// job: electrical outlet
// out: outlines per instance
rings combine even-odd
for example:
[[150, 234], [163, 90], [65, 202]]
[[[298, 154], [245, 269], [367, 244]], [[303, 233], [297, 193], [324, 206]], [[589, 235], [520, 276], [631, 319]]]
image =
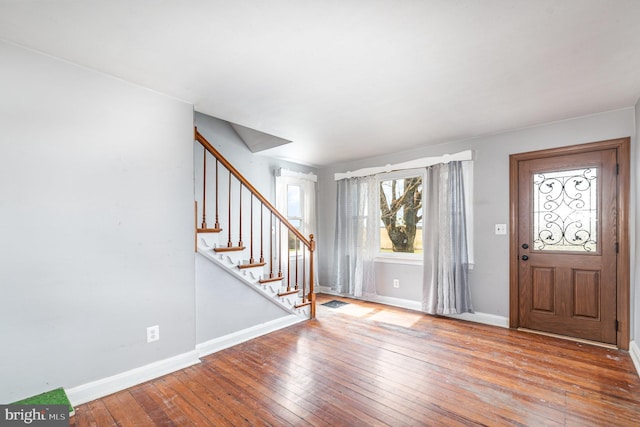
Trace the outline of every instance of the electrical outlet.
[[393, 279], [393, 286], [394, 288], [398, 288], [400, 287], [399, 280], [397, 279]]
[[157, 341], [160, 339], [159, 334], [159, 325], [154, 325], [156, 326], [151, 326], [147, 328], [147, 343], [151, 343], [152, 342]]

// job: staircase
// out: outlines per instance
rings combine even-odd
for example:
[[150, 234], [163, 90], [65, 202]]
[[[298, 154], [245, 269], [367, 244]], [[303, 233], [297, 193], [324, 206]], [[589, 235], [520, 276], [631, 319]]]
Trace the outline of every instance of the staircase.
[[[201, 191], [196, 195], [195, 210], [196, 234], [195, 250], [208, 260], [225, 269], [242, 283], [260, 293], [291, 313], [307, 318], [315, 318], [314, 269], [314, 257], [315, 245], [314, 236], [305, 237], [259, 192], [195, 129], [195, 139], [203, 148], [203, 160], [202, 174], [195, 180], [202, 183]], [[207, 224], [208, 214], [213, 218], [213, 226]]]

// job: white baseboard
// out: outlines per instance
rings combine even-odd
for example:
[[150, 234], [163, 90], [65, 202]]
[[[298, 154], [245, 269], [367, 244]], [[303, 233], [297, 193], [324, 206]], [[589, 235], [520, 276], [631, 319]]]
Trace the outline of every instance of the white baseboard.
[[166, 359], [162, 360], [109, 377], [78, 386], [65, 391], [72, 406], [76, 406], [111, 394], [179, 370], [200, 363], [197, 351], [192, 351]]
[[117, 392], [188, 367], [200, 363], [200, 357], [213, 353], [251, 339], [306, 320], [306, 319], [296, 315], [290, 315], [279, 319], [261, 324], [197, 345], [195, 350], [183, 354], [159, 361], [105, 378], [65, 390], [72, 406], [76, 406]]
[[[418, 311], [422, 311], [422, 303], [418, 301], [397, 298], [385, 296], [378, 296], [366, 298], [357, 298], [348, 295], [337, 293], [330, 288], [325, 286], [317, 286], [316, 289], [318, 293], [340, 296], [374, 302], [408, 309]], [[473, 313], [465, 313], [457, 315], [445, 315], [448, 317], [484, 324], [506, 328], [509, 328], [509, 321], [507, 317], [500, 316], [486, 313], [477, 312]]]
[[640, 348], [635, 340], [630, 342], [630, 347], [629, 352], [634, 365], [637, 372], [640, 377]]
[[410, 300], [393, 297], [383, 296], [376, 296], [366, 299], [370, 301], [383, 304], [397, 307], [404, 308], [416, 311], [421, 311], [421, 303], [417, 301]]
[[316, 286], [316, 292], [325, 294], [338, 296], [360, 300], [378, 303], [412, 310], [419, 311], [421, 310], [421, 303], [417, 301], [385, 296], [357, 297], [337, 292], [328, 287], [322, 286]]
[[421, 307], [420, 303], [416, 301], [386, 296], [381, 296], [355, 297], [355, 296], [337, 292], [328, 287], [322, 286], [316, 286], [316, 293], [319, 293], [349, 298], [365, 301], [378, 303], [397, 307], [420, 311]]
[[507, 317], [495, 315], [487, 313], [477, 312], [472, 313], [465, 313], [459, 314], [445, 315], [448, 317], [489, 325], [501, 327], [505, 328], [509, 328], [509, 320]]
[[201, 358], [206, 356], [249, 340], [301, 322], [308, 319], [295, 315], [290, 315], [236, 332], [196, 345], [196, 350]]

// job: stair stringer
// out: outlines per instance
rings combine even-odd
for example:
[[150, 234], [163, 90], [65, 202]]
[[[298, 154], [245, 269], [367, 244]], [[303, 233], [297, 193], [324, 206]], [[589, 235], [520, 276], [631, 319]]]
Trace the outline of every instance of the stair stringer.
[[219, 266], [226, 272], [237, 279], [242, 283], [272, 302], [287, 311], [300, 317], [309, 319], [310, 313], [309, 305], [296, 308], [301, 299], [298, 294], [279, 296], [278, 293], [284, 291], [282, 280], [260, 283], [260, 279], [264, 278], [264, 267], [254, 267], [241, 269], [237, 267], [246, 260], [244, 257], [246, 250], [242, 251], [224, 252], [215, 252], [214, 250], [217, 245], [215, 237], [213, 238], [209, 235], [204, 236], [200, 233], [198, 237], [197, 252], [209, 261], [214, 263]]

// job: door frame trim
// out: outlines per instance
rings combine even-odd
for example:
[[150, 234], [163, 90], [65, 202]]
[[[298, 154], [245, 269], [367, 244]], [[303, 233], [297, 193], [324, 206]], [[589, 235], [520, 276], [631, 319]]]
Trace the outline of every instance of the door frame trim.
[[576, 145], [514, 154], [510, 155], [509, 180], [510, 184], [509, 203], [510, 214], [509, 241], [509, 252], [510, 256], [509, 269], [509, 328], [519, 328], [519, 290], [518, 263], [519, 259], [518, 240], [518, 205], [519, 185], [518, 180], [519, 162], [534, 159], [609, 149], [616, 149], [618, 165], [617, 194], [617, 231], [616, 236], [619, 247], [617, 259], [617, 285], [616, 306], [618, 326], [616, 337], [616, 344], [619, 349], [628, 350], [630, 337], [630, 268], [629, 215], [630, 177], [630, 137], [627, 137]]

